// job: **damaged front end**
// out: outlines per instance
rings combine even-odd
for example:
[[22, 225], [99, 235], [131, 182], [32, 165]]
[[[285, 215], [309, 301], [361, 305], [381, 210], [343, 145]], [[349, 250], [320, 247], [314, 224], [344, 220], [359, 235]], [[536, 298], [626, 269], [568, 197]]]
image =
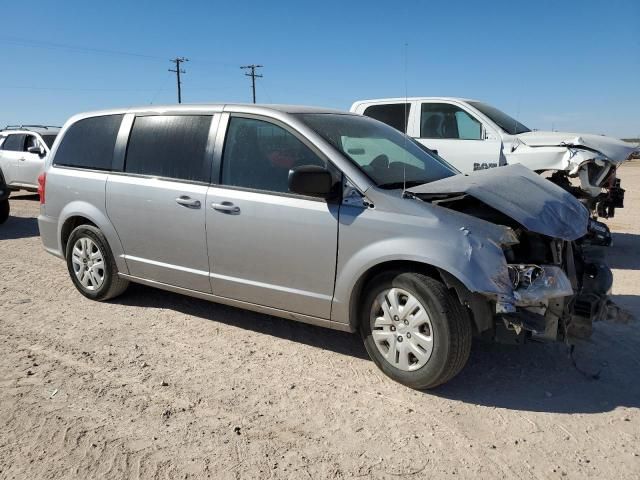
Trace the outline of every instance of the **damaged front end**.
[[460, 175], [410, 189], [411, 193], [421, 200], [493, 223], [507, 227], [513, 232], [511, 240], [502, 244], [506, 267], [504, 287], [501, 292], [471, 292], [467, 296], [459, 294], [474, 316], [492, 317], [490, 322], [475, 322], [485, 327], [477, 333], [502, 341], [519, 343], [527, 339], [573, 341], [591, 336], [593, 322], [607, 318], [610, 302], [608, 297], [612, 284], [612, 273], [596, 252], [584, 239], [590, 223], [589, 212], [574, 197], [520, 165], [505, 166], [497, 172], [478, 172], [468, 176]]
[[539, 173], [552, 172], [549, 180], [571, 193], [577, 198], [596, 216], [607, 218], [614, 217], [616, 208], [623, 208], [625, 192], [617, 175], [617, 168], [634, 153], [638, 151], [638, 147], [610, 137], [591, 135], [579, 135], [556, 132], [528, 132], [516, 136], [506, 150], [505, 155], [508, 163], [521, 163]]
[[[502, 337], [533, 338], [541, 340], [560, 340], [572, 343], [576, 340], [591, 337], [593, 322], [607, 319], [610, 302], [608, 296], [611, 290], [613, 279], [610, 269], [588, 247], [579, 242], [553, 239], [524, 231], [519, 231], [521, 243], [505, 250], [514, 297], [498, 299], [496, 311], [503, 325], [497, 325], [498, 332]], [[531, 243], [538, 244], [534, 250], [530, 248]]]

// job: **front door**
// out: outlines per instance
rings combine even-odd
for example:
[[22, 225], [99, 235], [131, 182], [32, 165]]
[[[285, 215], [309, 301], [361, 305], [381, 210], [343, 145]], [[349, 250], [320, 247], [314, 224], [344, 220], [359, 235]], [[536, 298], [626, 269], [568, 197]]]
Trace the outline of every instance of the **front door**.
[[45, 152], [45, 148], [34, 135], [26, 135], [26, 138], [22, 154], [20, 158], [19, 165], [17, 172], [17, 182], [24, 185], [28, 185], [33, 187], [37, 187], [37, 179], [39, 175], [43, 170], [44, 166], [44, 154], [35, 153], [31, 153], [28, 151], [30, 147], [40, 148], [42, 152]]
[[325, 319], [329, 319], [334, 285], [337, 248], [338, 220], [339, 204], [289, 193], [287, 179], [290, 168], [305, 165], [327, 166], [327, 161], [286, 127], [263, 119], [232, 116], [228, 123], [219, 184], [210, 189], [206, 202], [207, 233], [213, 294], [223, 297]]
[[23, 153], [26, 135], [24, 134], [10, 134], [5, 139], [1, 146], [0, 155], [0, 167], [2, 170], [6, 183], [11, 186], [19, 183], [18, 180], [20, 176], [19, 171], [19, 167]]
[[420, 120], [415, 127], [420, 129], [416, 132], [418, 141], [432, 150], [436, 150], [440, 156], [464, 173], [469, 173], [478, 170], [500, 166], [501, 142], [493, 132], [484, 128], [481, 122], [470, 113], [456, 105], [448, 103], [435, 103], [423, 102], [420, 108]]
[[211, 293], [205, 229], [206, 196], [209, 185], [212, 157], [211, 139], [214, 128], [211, 115], [153, 115], [135, 117], [129, 139], [123, 173], [110, 174], [107, 181], [107, 212], [121, 240], [129, 273], [135, 277], [207, 293]]

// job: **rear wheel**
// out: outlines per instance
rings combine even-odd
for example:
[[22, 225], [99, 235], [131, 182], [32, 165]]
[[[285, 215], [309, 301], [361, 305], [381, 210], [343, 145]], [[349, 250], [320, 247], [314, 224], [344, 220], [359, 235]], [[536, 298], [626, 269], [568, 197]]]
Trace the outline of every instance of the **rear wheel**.
[[10, 213], [10, 206], [9, 201], [10, 200], [7, 199], [0, 201], [0, 224], [4, 223], [8, 218]]
[[103, 234], [98, 228], [91, 225], [80, 225], [72, 231], [67, 242], [66, 251], [66, 259], [69, 273], [76, 288], [86, 297], [94, 300], [103, 301], [117, 296], [124, 292], [128, 286], [129, 281], [119, 277], [114, 257]]
[[441, 283], [422, 274], [412, 273], [389, 272], [377, 276], [367, 285], [360, 311], [360, 330], [366, 348], [371, 358], [384, 373], [395, 380], [411, 388], [422, 389], [432, 388], [448, 381], [460, 372], [468, 360], [471, 346], [472, 330], [469, 316], [456, 297]]

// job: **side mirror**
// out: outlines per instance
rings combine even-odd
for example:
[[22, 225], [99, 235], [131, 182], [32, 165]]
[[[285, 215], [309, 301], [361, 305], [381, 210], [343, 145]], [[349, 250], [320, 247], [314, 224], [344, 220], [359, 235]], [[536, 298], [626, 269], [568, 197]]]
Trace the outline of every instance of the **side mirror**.
[[289, 171], [288, 182], [290, 192], [308, 196], [325, 198], [332, 192], [333, 180], [331, 173], [326, 169], [322, 167], [313, 165], [307, 165], [294, 168]]
[[40, 156], [44, 156], [45, 152], [43, 148], [40, 146], [32, 146], [27, 148], [28, 153], [37, 154]]

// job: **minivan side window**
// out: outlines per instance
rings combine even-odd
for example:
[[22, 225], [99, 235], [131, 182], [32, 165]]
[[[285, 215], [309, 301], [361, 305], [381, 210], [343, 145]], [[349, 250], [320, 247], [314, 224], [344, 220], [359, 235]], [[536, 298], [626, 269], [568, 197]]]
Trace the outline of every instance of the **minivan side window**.
[[476, 140], [482, 140], [482, 127], [480, 122], [461, 108], [451, 104], [427, 103], [423, 103], [421, 109], [421, 119], [420, 138], [447, 139]]
[[306, 165], [314, 165], [326, 167], [326, 162], [319, 158], [313, 151], [294, 135], [281, 127], [265, 121], [239, 117], [231, 117], [227, 131], [222, 162], [222, 184], [281, 193], [289, 193], [288, 184], [288, 178], [289, 170], [295, 167]]
[[59, 144], [53, 163], [55, 165], [108, 171], [112, 169], [112, 164], [116, 139], [123, 115], [106, 115], [86, 118], [78, 121], [70, 126]]
[[211, 115], [155, 115], [136, 117], [130, 135], [125, 162], [125, 172], [183, 180], [202, 182], [209, 182], [212, 158], [208, 158], [206, 150], [212, 117]]
[[13, 151], [23, 151], [24, 143], [26, 134], [12, 134], [8, 135], [6, 139], [2, 145], [2, 150]]
[[410, 103], [397, 103], [395, 104], [373, 105], [366, 108], [363, 113], [365, 115], [380, 121], [389, 125], [406, 134], [410, 108]]

